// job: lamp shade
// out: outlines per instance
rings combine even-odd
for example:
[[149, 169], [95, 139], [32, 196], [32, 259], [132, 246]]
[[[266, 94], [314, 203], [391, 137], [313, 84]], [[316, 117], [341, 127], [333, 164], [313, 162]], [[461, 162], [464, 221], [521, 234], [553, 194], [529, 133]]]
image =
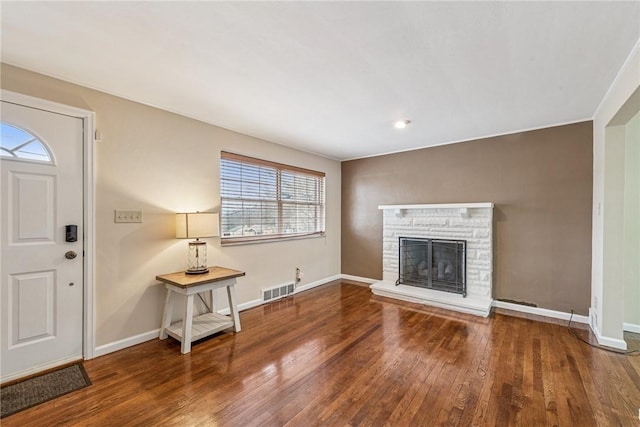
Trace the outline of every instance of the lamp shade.
[[218, 214], [209, 212], [198, 212], [194, 213], [176, 213], [176, 238], [202, 238], [219, 236], [219, 227]]

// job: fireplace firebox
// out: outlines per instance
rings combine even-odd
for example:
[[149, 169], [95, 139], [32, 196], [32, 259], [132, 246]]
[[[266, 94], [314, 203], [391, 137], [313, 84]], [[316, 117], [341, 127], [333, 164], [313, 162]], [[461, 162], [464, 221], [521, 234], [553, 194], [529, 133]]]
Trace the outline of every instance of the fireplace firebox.
[[461, 294], [466, 298], [466, 240], [457, 240], [422, 238], [399, 237], [399, 277], [395, 285], [406, 285], [454, 293]]

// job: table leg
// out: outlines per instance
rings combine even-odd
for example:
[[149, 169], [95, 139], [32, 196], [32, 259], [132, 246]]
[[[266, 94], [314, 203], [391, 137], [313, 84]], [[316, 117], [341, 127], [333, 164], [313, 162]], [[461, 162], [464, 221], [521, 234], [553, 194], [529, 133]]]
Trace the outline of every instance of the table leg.
[[170, 326], [173, 309], [173, 302], [172, 293], [171, 289], [167, 288], [167, 292], [166, 296], [160, 334], [160, 339], [163, 340], [167, 338], [168, 336], [166, 329]]
[[193, 307], [194, 295], [185, 295], [185, 304], [184, 311], [182, 341], [181, 350], [182, 354], [189, 353], [191, 350], [191, 338], [193, 315]]
[[234, 323], [234, 328], [235, 332], [240, 332], [241, 328], [238, 310], [236, 302], [234, 286], [233, 284], [227, 286], [227, 290], [230, 313]]

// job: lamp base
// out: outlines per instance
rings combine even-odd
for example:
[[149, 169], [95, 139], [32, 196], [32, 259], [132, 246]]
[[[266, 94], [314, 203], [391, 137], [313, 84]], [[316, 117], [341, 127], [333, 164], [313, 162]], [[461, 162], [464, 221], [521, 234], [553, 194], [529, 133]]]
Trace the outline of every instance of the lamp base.
[[209, 272], [209, 269], [207, 268], [201, 268], [199, 269], [189, 269], [185, 271], [185, 274], [192, 275], [205, 274]]
[[206, 242], [197, 240], [189, 242], [188, 249], [189, 249], [187, 267], [186, 274], [193, 275], [204, 274], [208, 273], [209, 270], [207, 266], [207, 247]]

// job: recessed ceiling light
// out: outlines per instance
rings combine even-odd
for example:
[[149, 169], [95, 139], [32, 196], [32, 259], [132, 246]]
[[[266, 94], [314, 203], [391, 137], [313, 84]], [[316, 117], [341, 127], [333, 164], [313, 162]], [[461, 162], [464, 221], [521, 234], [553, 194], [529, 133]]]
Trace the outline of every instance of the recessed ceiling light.
[[411, 122], [410, 120], [399, 120], [394, 123], [394, 127], [400, 129], [402, 129], [408, 126]]

